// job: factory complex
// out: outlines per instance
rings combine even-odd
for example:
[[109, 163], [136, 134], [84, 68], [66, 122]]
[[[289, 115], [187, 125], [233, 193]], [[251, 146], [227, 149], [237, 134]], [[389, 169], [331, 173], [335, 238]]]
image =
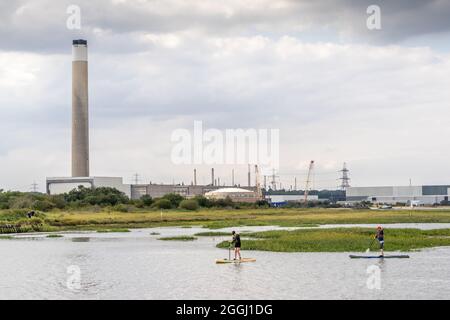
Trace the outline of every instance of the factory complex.
[[426, 185], [422, 186], [391, 186], [369, 187], [350, 187], [346, 189], [346, 202], [358, 202], [367, 201], [372, 203], [389, 204], [427, 205], [442, 204], [448, 204], [450, 185]]
[[[214, 178], [214, 168], [211, 169], [211, 183], [206, 185], [197, 185], [197, 172], [194, 168], [193, 182], [189, 185], [181, 184], [138, 184], [125, 184], [121, 177], [96, 177], [90, 175], [89, 164], [89, 122], [88, 89], [88, 48], [86, 40], [73, 40], [72, 48], [72, 177], [57, 177], [47, 178], [46, 185], [46, 192], [51, 195], [66, 193], [80, 186], [89, 188], [108, 187], [116, 188], [132, 199], [139, 199], [145, 195], [157, 198], [173, 193], [189, 198], [201, 195], [211, 199], [230, 199], [237, 202], [256, 202], [264, 199], [275, 205], [283, 205], [289, 202], [323, 201], [327, 200], [309, 192], [311, 183], [314, 161], [311, 161], [306, 184], [305, 192], [297, 191], [297, 183], [295, 179], [294, 193], [290, 192], [274, 193], [275, 187], [275, 174], [273, 175], [272, 186], [269, 191], [264, 177], [264, 188], [261, 188], [258, 168], [255, 164], [255, 179], [254, 186], [252, 186], [250, 164], [248, 168], [248, 181], [247, 186], [243, 187], [234, 184], [234, 169], [233, 173], [233, 183], [229, 186], [220, 185], [220, 179]], [[372, 203], [421, 205], [448, 204], [450, 185], [398, 186], [368, 187], [351, 187], [349, 183], [348, 170], [344, 162], [342, 173], [342, 183], [340, 188], [347, 203], [351, 203], [367, 201]], [[329, 198], [331, 202], [342, 201], [343, 199]]]

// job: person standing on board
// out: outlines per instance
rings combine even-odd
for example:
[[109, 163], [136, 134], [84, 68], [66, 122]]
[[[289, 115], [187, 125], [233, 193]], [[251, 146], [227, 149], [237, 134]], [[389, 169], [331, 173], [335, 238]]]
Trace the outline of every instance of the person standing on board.
[[241, 255], [240, 251], [241, 245], [240, 235], [234, 231], [232, 231], [232, 234], [233, 238], [231, 244], [234, 244], [234, 260], [238, 259], [237, 258], [237, 256], [239, 256], [239, 260], [241, 260]]
[[383, 257], [384, 255], [384, 229], [380, 226], [377, 227], [377, 232], [375, 236], [375, 237], [378, 241], [380, 246], [380, 256]]

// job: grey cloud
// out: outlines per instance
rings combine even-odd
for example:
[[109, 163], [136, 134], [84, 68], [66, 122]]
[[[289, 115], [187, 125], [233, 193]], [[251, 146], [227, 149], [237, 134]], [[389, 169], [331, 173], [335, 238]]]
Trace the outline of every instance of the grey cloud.
[[[365, 10], [370, 1], [286, 1], [288, 6], [277, 9], [241, 7], [228, 17], [220, 10], [179, 6], [177, 0], [158, 2], [167, 4], [152, 8], [147, 5], [112, 5], [110, 1], [78, 1], [83, 11], [83, 32], [76, 32], [65, 29], [66, 7], [74, 1], [22, 1], [0, 2], [0, 51], [32, 51], [28, 53], [11, 52], [0, 60], [0, 124], [3, 141], [0, 145], [0, 175], [2, 184], [13, 186], [20, 180], [24, 183], [38, 175], [63, 175], [68, 169], [70, 142], [70, 43], [72, 38], [87, 37], [90, 45], [90, 98], [94, 170], [98, 174], [130, 176], [131, 169], [168, 182], [170, 175], [187, 176], [185, 167], [170, 168], [170, 131], [180, 127], [191, 129], [194, 120], [203, 120], [206, 127], [224, 128], [280, 128], [283, 148], [282, 163], [288, 169], [300, 162], [315, 157], [319, 162], [347, 160], [361, 171], [380, 162], [377, 156], [387, 159], [401, 148], [404, 159], [415, 158], [426, 161], [429, 151], [441, 149], [442, 142], [434, 137], [447, 135], [447, 124], [436, 122], [448, 116], [449, 56], [429, 49], [394, 46], [362, 45], [354, 42], [394, 43], [423, 34], [443, 32], [449, 29], [447, 20], [442, 18], [449, 13], [448, 5], [442, 1], [378, 1], [382, 9], [383, 30], [369, 33], [365, 27]], [[146, 33], [164, 36], [171, 32], [180, 41], [174, 46], [145, 38]], [[441, 164], [442, 171], [430, 175], [431, 179], [444, 176], [448, 169]], [[357, 173], [366, 181], [375, 181], [375, 174]], [[322, 42], [321, 31], [337, 39]], [[400, 181], [406, 174], [407, 169], [390, 182]], [[28, 5], [19, 17], [15, 13], [22, 5]], [[301, 41], [310, 32], [312, 41]], [[389, 160], [384, 160], [383, 168], [387, 168]], [[227, 2], [210, 1], [219, 5]], [[266, 0], [266, 4], [279, 2]], [[37, 158], [45, 160], [29, 162]]]
[[[76, 2], [82, 9], [82, 31], [66, 29], [67, 7], [74, 2], [70, 0], [57, 1], [41, 0], [30, 1], [17, 0], [2, 3], [0, 9], [0, 35], [2, 39], [0, 50], [15, 50], [53, 52], [66, 52], [68, 39], [82, 37], [98, 42], [97, 46], [99, 51], [144, 51], [152, 48], [134, 40], [133, 35], [147, 33], [166, 33], [196, 30], [210, 36], [230, 36], [264, 34], [277, 37], [282, 34], [292, 34], [299, 37], [322, 30], [353, 41], [393, 43], [425, 34], [450, 31], [450, 2], [438, 0], [400, 0], [394, 1], [382, 0], [378, 1], [368, 0], [331, 0], [313, 1], [283, 0], [261, 1], [261, 5], [252, 7], [235, 2], [219, 1], [188, 2], [172, 1], [135, 1], [114, 4], [113, 1], [103, 0], [92, 1], [82, 0]], [[382, 30], [370, 31], [366, 28], [366, 8], [372, 4], [380, 5], [382, 12]], [[99, 38], [99, 30], [103, 30], [107, 34]], [[200, 3], [211, 5], [205, 9]]]

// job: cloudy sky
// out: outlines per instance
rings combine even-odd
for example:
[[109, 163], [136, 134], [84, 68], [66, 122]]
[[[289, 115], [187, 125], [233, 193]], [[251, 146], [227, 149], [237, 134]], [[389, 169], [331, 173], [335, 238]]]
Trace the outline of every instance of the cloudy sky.
[[[139, 173], [143, 182], [191, 182], [193, 165], [174, 165], [171, 158], [171, 134], [178, 128], [193, 129], [194, 120], [202, 121], [204, 127], [222, 130], [239, 128], [280, 129], [280, 175], [283, 186], [293, 185], [294, 175], [302, 186], [308, 161], [316, 160], [315, 185], [322, 188], [336, 188], [342, 163], [347, 162], [354, 186], [401, 184], [438, 184], [450, 184], [450, 107], [450, 2], [443, 0], [358, 1], [354, 0], [66, 0], [56, 2], [48, 0], [1, 0], [0, 9], [0, 188], [28, 190], [35, 180], [43, 192], [46, 176], [70, 176], [71, 72], [71, 40], [80, 38], [87, 39], [89, 44], [91, 152], [91, 174], [99, 176], [121, 176], [129, 183], [134, 173]], [[231, 168], [236, 168], [237, 182], [246, 183], [245, 166], [216, 165], [216, 174], [224, 183], [231, 180]], [[368, 30], [366, 8], [374, 4], [381, 8], [381, 30]], [[81, 8], [81, 29], [67, 29], [68, 9], [72, 4]], [[209, 183], [209, 165], [198, 165], [199, 183]]]

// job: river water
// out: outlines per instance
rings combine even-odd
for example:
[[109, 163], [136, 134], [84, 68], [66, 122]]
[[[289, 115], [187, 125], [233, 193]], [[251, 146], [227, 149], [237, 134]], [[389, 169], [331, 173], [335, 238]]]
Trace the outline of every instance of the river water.
[[[217, 265], [214, 259], [228, 257], [227, 250], [214, 248], [216, 244], [226, 238], [220, 237], [200, 237], [195, 241], [186, 242], [157, 240], [163, 236], [189, 235], [206, 230], [199, 228], [155, 228], [133, 230], [127, 233], [91, 233], [87, 232], [63, 233], [63, 238], [47, 238], [45, 234], [21, 235], [11, 240], [0, 240], [0, 299], [450, 299], [450, 248], [439, 248], [410, 253], [411, 259], [390, 259], [382, 261], [375, 259], [348, 259], [348, 253], [279, 253], [255, 251], [243, 253], [245, 257], [255, 257], [257, 261], [252, 263]], [[274, 229], [274, 227], [245, 227], [236, 229], [252, 231]], [[414, 226], [428, 228], [427, 224]], [[150, 235], [154, 231], [161, 235]]]

